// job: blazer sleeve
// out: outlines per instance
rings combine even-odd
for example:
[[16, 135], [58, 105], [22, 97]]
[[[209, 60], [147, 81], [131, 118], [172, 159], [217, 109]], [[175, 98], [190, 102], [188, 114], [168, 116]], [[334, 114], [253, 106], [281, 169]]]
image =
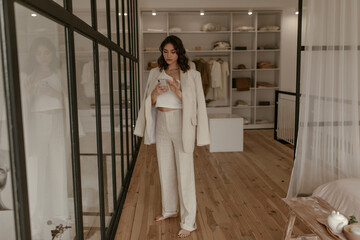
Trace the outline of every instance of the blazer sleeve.
[[208, 119], [205, 100], [202, 84], [201, 76], [199, 72], [196, 72], [195, 81], [196, 92], [197, 110], [197, 121], [198, 119], [197, 126], [197, 146], [202, 146], [210, 144], [210, 137], [209, 130]]
[[145, 89], [143, 98], [141, 104], [140, 109], [138, 113], [138, 116], [135, 127], [134, 134], [140, 137], [143, 137], [144, 135], [146, 123], [146, 119], [145, 116], [146, 116], [145, 111], [145, 102], [149, 94], [150, 93], [148, 93], [151, 80], [153, 76], [153, 71], [151, 71], [149, 75]]

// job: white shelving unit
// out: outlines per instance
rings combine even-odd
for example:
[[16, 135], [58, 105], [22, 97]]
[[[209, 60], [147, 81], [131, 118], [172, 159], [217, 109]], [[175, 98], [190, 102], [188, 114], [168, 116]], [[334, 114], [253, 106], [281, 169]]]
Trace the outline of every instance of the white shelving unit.
[[[206, 12], [204, 16], [200, 16], [198, 11], [193, 11], [180, 12], [176, 11], [158, 12], [156, 16], [152, 16], [151, 12], [145, 11], [141, 13], [141, 24], [140, 29], [142, 33], [140, 48], [141, 53], [142, 85], [143, 91], [149, 74], [147, 67], [148, 62], [158, 58], [161, 53], [157, 50], [165, 36], [175, 35], [182, 39], [189, 59], [200, 58], [207, 60], [220, 58], [229, 62], [230, 74], [228, 85], [228, 99], [212, 101], [206, 105], [208, 113], [236, 114], [248, 120], [248, 124], [243, 125], [245, 129], [266, 128], [273, 128], [274, 116], [275, 90], [279, 88], [280, 79], [280, 38], [281, 30], [258, 30], [265, 26], [281, 26], [281, 11], [257, 11], [250, 16], [244, 11], [238, 11]], [[233, 81], [234, 78], [243, 78], [248, 76], [251, 80], [251, 85], [249, 91], [237, 91]], [[228, 41], [231, 45], [231, 50], [221, 51], [212, 50], [212, 44], [217, 41]], [[214, 23], [224, 27], [221, 31], [201, 31], [202, 26], [208, 23]], [[261, 61], [268, 61], [276, 66], [270, 69], [258, 69], [256, 64]], [[255, 29], [251, 31], [239, 31], [234, 29], [240, 26], [251, 26]], [[244, 100], [249, 106], [235, 106], [236, 100]], [[270, 83], [274, 87], [257, 87], [258, 82]], [[212, 99], [212, 89], [210, 89], [205, 99]], [[259, 101], [267, 101], [271, 105], [260, 106]], [[238, 46], [244, 46], [247, 50], [234, 50]], [[239, 64], [244, 64], [246, 69], [237, 69]], [[181, 28], [181, 31], [172, 31], [173, 28]], [[151, 51], [144, 50], [151, 47]], [[201, 50], [194, 49], [199, 46]]]

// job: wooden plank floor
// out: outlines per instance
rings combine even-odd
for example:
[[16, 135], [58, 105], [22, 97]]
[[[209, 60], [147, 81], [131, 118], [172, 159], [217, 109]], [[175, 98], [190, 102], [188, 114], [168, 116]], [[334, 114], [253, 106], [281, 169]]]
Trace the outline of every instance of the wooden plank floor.
[[[218, 240], [241, 239], [273, 239], [280, 240], [286, 224], [288, 213], [288, 209], [281, 200], [286, 194], [290, 178], [292, 166], [293, 150], [274, 140], [272, 130], [246, 130], [244, 134], [244, 152], [220, 153], [210, 153], [207, 147], [197, 147], [194, 154], [197, 198], [197, 221], [198, 229], [192, 233], [188, 239]], [[178, 231], [180, 218], [167, 220], [159, 223], [155, 222], [154, 218], [161, 213], [161, 202], [160, 187], [155, 146], [142, 145], [133, 175], [115, 239], [120, 240], [140, 240], [149, 239], [160, 240], [175, 239]], [[310, 233], [302, 223], [296, 222], [293, 233], [297, 234]]]

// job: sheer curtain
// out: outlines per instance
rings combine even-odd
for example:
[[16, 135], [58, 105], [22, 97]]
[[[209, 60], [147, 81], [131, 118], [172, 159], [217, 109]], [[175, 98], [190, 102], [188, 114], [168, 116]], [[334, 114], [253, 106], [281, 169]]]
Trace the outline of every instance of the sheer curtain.
[[360, 178], [359, 108], [359, 97], [360, 81], [359, 77], [360, 61], [360, 0], [305, 0], [304, 5], [303, 26], [303, 43], [305, 50], [302, 54], [300, 116], [298, 143], [294, 165], [287, 197], [292, 197], [311, 194], [315, 188], [324, 183], [334, 180], [355, 177]]

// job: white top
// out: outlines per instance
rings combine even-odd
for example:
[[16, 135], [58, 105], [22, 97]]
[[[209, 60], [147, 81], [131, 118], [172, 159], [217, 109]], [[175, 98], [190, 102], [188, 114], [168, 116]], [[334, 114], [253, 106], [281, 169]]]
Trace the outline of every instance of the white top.
[[[182, 109], [182, 103], [181, 99], [168, 87], [168, 91], [162, 94], [157, 97], [156, 105], [154, 106], [158, 107], [161, 107], [178, 109]], [[163, 70], [159, 77], [159, 80], [163, 79], [167, 79], [171, 81], [173, 81], [172, 77], [166, 74]], [[177, 80], [179, 83], [180, 85], [180, 82], [181, 81]]]

